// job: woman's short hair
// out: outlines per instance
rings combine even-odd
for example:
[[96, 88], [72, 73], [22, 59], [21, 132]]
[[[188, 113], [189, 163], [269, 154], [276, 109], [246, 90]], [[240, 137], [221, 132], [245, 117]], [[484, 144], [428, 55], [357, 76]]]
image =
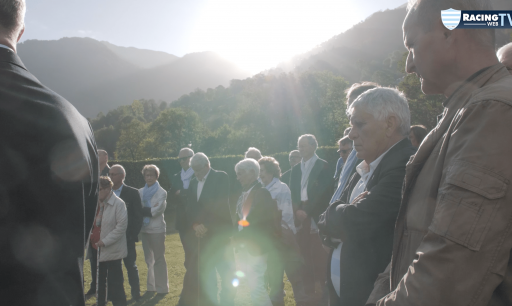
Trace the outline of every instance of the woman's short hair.
[[99, 184], [101, 188], [112, 188], [113, 186], [113, 182], [111, 181], [110, 177], [106, 176], [100, 176], [99, 179]]
[[154, 171], [155, 174], [157, 179], [159, 178], [160, 172], [159, 168], [156, 165], [152, 164], [148, 164], [150, 165], [145, 165], [142, 170], [143, 177], [144, 175], [145, 177], [145, 172], [149, 170]]
[[422, 125], [413, 125], [415, 126], [411, 126], [410, 131], [413, 132], [414, 135], [418, 144], [421, 144], [423, 140], [426, 136], [428, 133], [428, 131], [426, 127]]
[[275, 158], [271, 157], [262, 157], [258, 162], [260, 166], [260, 170], [262, 166], [264, 166], [266, 171], [273, 175], [273, 177], [278, 178], [282, 177], [281, 176], [281, 170], [278, 162]]
[[252, 170], [255, 173], [256, 177], [259, 177], [260, 170], [260, 166], [258, 162], [255, 160], [251, 158], [247, 158], [235, 164], [235, 171], [240, 171], [238, 170], [249, 172]]

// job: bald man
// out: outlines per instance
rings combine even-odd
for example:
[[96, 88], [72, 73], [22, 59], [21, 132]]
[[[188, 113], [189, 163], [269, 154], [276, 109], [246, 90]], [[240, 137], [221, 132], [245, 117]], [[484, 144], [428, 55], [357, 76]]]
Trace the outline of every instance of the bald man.
[[509, 71], [512, 75], [512, 42], [500, 48], [497, 53], [498, 58], [501, 63], [505, 66], [506, 66]]

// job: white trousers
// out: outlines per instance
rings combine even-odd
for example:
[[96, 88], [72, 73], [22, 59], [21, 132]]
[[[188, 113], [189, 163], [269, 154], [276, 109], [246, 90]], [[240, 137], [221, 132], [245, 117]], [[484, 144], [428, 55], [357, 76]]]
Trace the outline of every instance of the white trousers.
[[253, 256], [248, 252], [246, 248], [242, 248], [238, 253], [239, 265], [240, 269], [245, 275], [245, 279], [249, 287], [252, 304], [252, 306], [272, 306], [272, 304], [264, 284], [264, 277], [267, 267], [267, 255]]
[[146, 233], [142, 233], [142, 244], [146, 263], [148, 268], [147, 277], [147, 291], [155, 291], [158, 293], [168, 293], [169, 289], [168, 280], [167, 267], [165, 257], [165, 233], [150, 234]]

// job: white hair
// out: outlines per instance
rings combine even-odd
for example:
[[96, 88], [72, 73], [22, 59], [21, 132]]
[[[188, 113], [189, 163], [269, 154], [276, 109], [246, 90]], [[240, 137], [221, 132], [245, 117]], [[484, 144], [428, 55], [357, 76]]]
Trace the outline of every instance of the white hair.
[[202, 168], [210, 165], [210, 162], [208, 158], [204, 153], [200, 152], [195, 154], [194, 154], [190, 162], [190, 166], [194, 169]]
[[194, 151], [191, 149], [187, 147], [183, 148], [182, 148], [179, 153], [183, 152], [187, 152], [191, 155], [189, 156], [193, 156], [194, 155]]
[[291, 159], [292, 155], [292, 153], [296, 153], [295, 152], [299, 153], [299, 157], [300, 156], [300, 152], [297, 150], [292, 150], [289, 154], [289, 161]]
[[403, 93], [396, 89], [390, 88], [382, 87], [380, 88], [375, 88], [367, 91], [360, 95], [351, 105], [347, 110], [347, 115], [350, 116], [353, 114], [355, 108], [362, 109], [373, 115], [376, 120], [382, 121], [386, 120], [389, 116], [394, 115], [398, 118], [400, 122], [399, 131], [402, 136], [406, 137], [409, 135], [410, 127], [410, 113], [407, 100]]
[[251, 170], [255, 172], [256, 178], [259, 177], [260, 171], [260, 167], [259, 163], [255, 160], [251, 158], [247, 158], [235, 164], [235, 172], [239, 171], [245, 171], [249, 173]]
[[318, 143], [315, 136], [311, 134], [303, 134], [305, 135], [301, 135], [298, 139], [298, 143], [303, 139], [307, 139], [309, 144], [309, 145], [314, 146], [315, 150], [315, 152], [318, 147]]
[[257, 154], [261, 159], [262, 155], [259, 149], [258, 149], [254, 147], [249, 147], [247, 151], [245, 153], [244, 157], [247, 158], [248, 158], [248, 155], [252, 153]]
[[501, 47], [497, 52], [497, 56], [500, 60], [501, 62], [501, 58], [505, 53], [506, 52], [511, 52], [512, 54], [512, 42]]
[[118, 164], [116, 164], [110, 167], [112, 168], [109, 169], [119, 169], [121, 173], [125, 176], [126, 174], [126, 172], [123, 166]]

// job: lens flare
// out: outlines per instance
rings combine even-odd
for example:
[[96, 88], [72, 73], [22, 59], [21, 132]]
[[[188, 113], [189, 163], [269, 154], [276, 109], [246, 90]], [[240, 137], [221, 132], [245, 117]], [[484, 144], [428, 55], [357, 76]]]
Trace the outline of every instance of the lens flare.
[[249, 226], [249, 222], [246, 220], [240, 220], [238, 223], [240, 226], [245, 227]]
[[241, 278], [245, 277], [245, 273], [241, 271], [237, 271], [236, 274], [237, 277]]
[[232, 282], [233, 287], [238, 287], [239, 285], [239, 281], [236, 277]]

